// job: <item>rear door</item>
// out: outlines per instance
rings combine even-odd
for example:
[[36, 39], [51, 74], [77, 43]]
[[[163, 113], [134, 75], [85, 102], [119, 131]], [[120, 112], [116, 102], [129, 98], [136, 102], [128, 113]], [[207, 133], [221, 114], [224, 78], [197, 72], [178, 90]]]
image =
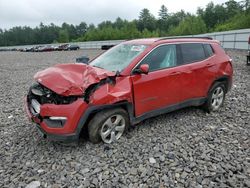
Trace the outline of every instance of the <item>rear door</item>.
[[211, 78], [211, 73], [209, 69], [213, 64], [209, 56], [212, 56], [212, 52], [210, 55], [206, 54], [205, 48], [203, 43], [182, 43], [184, 44], [180, 44], [180, 48], [182, 56], [182, 61], [183, 67], [185, 67], [182, 72], [183, 82], [182, 81], [183, 86], [183, 90], [181, 98], [181, 101], [185, 101], [194, 98], [198, 98], [205, 97], [206, 94], [204, 88], [207, 83]]
[[178, 64], [177, 52], [176, 45], [171, 44], [169, 45], [164, 45], [160, 46], [155, 49], [141, 61], [139, 65], [134, 68], [138, 68], [142, 64], [149, 64], [149, 72], [147, 75], [143, 74], [136, 74], [132, 75], [133, 88], [134, 92], [135, 113], [137, 117], [147, 112], [163, 108], [167, 106], [175, 104], [179, 102], [181, 93], [181, 84], [179, 80], [180, 73], [178, 69], [181, 67], [176, 67]]

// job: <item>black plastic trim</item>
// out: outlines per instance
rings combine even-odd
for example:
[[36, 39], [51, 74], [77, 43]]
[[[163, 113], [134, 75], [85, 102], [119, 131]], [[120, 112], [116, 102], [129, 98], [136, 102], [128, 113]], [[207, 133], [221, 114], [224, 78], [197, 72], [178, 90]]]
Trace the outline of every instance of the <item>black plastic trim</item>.
[[231, 90], [232, 84], [232, 80], [230, 80], [230, 77], [226, 75], [222, 76], [218, 78], [216, 78], [216, 81], [215, 79], [208, 91], [208, 93], [210, 89], [214, 84], [216, 82], [225, 82], [226, 84], [226, 93]]
[[61, 135], [56, 134], [52, 134], [46, 133], [38, 124], [37, 126], [39, 130], [44, 136], [45, 137], [51, 140], [60, 141], [74, 141], [78, 140], [82, 129], [85, 125], [90, 115], [105, 109], [109, 109], [118, 107], [122, 107], [126, 109], [128, 113], [130, 121], [130, 124], [133, 125], [138, 123], [146, 119], [153, 117], [170, 112], [186, 107], [191, 106], [197, 106], [202, 105], [206, 100], [205, 96], [201, 98], [198, 98], [189, 100], [173, 105], [162, 108], [148, 112], [138, 117], [135, 117], [134, 112], [134, 107], [132, 103], [127, 101], [113, 104], [105, 105], [92, 106], [87, 109], [81, 117], [77, 125], [77, 129], [76, 129], [75, 133], [71, 134]]
[[134, 107], [132, 103], [130, 102], [123, 102], [109, 105], [105, 105], [93, 106], [87, 109], [84, 114], [80, 119], [78, 123], [76, 134], [79, 135], [83, 127], [87, 121], [90, 115], [99, 111], [106, 109], [118, 107], [125, 107], [129, 115], [130, 123], [132, 125], [136, 124], [146, 119], [156, 116], [166, 113], [174, 111], [185, 107], [192, 106], [198, 106], [203, 104], [204, 102], [205, 104], [206, 98], [204, 97], [200, 98], [198, 98], [189, 100], [173, 105], [162, 108], [148, 112], [138, 117], [135, 117], [134, 111]]
[[[122, 102], [118, 103], [105, 105], [92, 106], [87, 109], [81, 117], [79, 121], [77, 126], [76, 133], [79, 137], [82, 129], [85, 125], [87, 121], [90, 116], [90, 115], [105, 109], [109, 109], [117, 107], [121, 107], [122, 106], [126, 108], [127, 108], [128, 114], [129, 112], [129, 117], [131, 117], [134, 115], [130, 113], [133, 111], [131, 109], [132, 103], [126, 102]], [[131, 119], [130, 120], [131, 122]]]
[[75, 133], [71, 134], [61, 134], [63, 135], [57, 134], [51, 134], [46, 132], [41, 128], [39, 124], [36, 124], [36, 126], [38, 130], [43, 137], [48, 139], [50, 140], [57, 141], [70, 142], [77, 141], [79, 139], [79, 135]]
[[208, 36], [199, 36], [201, 37], [197, 36], [177, 36], [173, 37], [165, 37], [161, 38], [158, 40], [157, 41], [165, 40], [170, 39], [202, 39], [213, 40], [213, 38]]
[[157, 116], [163, 114], [167, 113], [183, 108], [190, 106], [197, 106], [201, 105], [205, 103], [206, 99], [205, 97], [201, 97], [203, 98], [198, 98], [187, 100], [183, 102], [176, 104], [165, 107], [155, 110], [148, 112], [138, 117], [135, 117], [132, 122], [132, 124], [136, 124], [146, 119]]
[[48, 127], [55, 128], [60, 128], [64, 127], [64, 125], [66, 122], [66, 120], [52, 120], [48, 118], [44, 118], [43, 120], [45, 124], [47, 124]]

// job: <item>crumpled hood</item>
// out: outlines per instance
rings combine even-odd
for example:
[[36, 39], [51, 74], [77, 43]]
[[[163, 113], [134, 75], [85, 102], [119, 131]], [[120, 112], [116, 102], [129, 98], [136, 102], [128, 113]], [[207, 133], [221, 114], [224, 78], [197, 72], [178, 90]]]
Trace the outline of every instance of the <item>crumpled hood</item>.
[[94, 67], [84, 64], [59, 64], [52, 67], [48, 68], [37, 73], [36, 73], [34, 77], [36, 81], [37, 81], [46, 87], [50, 89], [58, 94], [65, 96], [76, 95], [82, 95], [86, 89], [87, 88], [91, 85], [97, 83], [101, 80], [110, 76], [115, 76], [115, 72], [110, 72], [106, 70]]

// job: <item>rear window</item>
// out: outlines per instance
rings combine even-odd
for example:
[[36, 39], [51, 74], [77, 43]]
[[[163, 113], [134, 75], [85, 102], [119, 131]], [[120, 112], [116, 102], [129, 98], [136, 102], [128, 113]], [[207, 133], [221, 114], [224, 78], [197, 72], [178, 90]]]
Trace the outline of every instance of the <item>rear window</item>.
[[182, 54], [183, 62], [185, 64], [200, 61], [205, 59], [206, 57], [203, 46], [201, 43], [185, 43], [180, 45]]
[[203, 47], [204, 45], [205, 54], [206, 52], [206, 57], [209, 57], [213, 55], [214, 53], [214, 52], [210, 44], [204, 44]]

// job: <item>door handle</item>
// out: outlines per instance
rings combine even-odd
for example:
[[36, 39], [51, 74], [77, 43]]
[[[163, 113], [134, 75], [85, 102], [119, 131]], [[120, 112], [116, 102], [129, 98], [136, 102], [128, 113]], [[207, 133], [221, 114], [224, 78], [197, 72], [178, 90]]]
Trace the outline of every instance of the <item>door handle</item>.
[[206, 67], [212, 67], [214, 65], [212, 64], [208, 64], [210, 63], [206, 64]]
[[179, 75], [181, 73], [176, 71], [169, 74], [172, 76], [175, 75]]

